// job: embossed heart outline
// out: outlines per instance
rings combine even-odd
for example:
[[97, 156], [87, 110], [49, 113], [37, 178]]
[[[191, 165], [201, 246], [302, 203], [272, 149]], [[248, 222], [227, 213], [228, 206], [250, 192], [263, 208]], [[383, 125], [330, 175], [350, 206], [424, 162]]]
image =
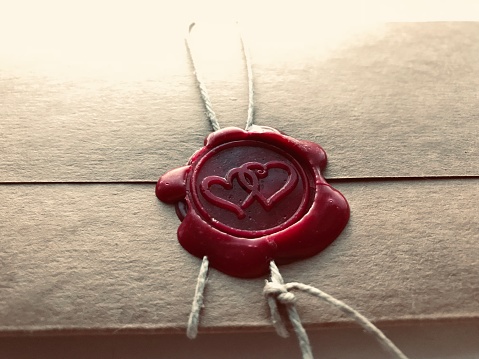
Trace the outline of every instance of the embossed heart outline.
[[[295, 187], [298, 181], [298, 176], [296, 170], [290, 165], [281, 161], [271, 161], [264, 164], [257, 162], [247, 162], [240, 166], [232, 169], [228, 171], [225, 177], [217, 176], [208, 176], [203, 179], [200, 186], [201, 192], [206, 199], [215, 206], [228, 210], [236, 214], [240, 220], [246, 216], [244, 210], [250, 206], [256, 199], [267, 212], [279, 201], [288, 195]], [[265, 197], [260, 188], [260, 179], [268, 177], [268, 170], [276, 168], [281, 169], [287, 173], [288, 177], [285, 183], [269, 197]], [[218, 185], [227, 190], [232, 190], [235, 178], [248, 195], [240, 206], [234, 203], [214, 194], [211, 190], [211, 186]]]

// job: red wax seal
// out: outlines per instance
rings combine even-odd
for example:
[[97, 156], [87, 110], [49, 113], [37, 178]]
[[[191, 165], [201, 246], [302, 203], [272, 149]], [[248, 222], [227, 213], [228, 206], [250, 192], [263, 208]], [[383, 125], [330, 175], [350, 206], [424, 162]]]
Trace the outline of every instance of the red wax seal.
[[327, 163], [326, 152], [318, 145], [308, 141], [296, 140], [271, 128], [254, 126], [252, 131], [245, 131], [238, 128], [226, 128], [213, 133], [206, 138], [204, 147], [194, 154], [186, 166], [168, 172], [159, 179], [156, 188], [156, 195], [162, 201], [176, 204], [177, 214], [182, 222], [178, 229], [178, 239], [182, 246], [192, 254], [201, 258], [206, 255], [213, 267], [227, 274], [238, 277], [256, 277], [268, 272], [270, 260], [274, 260], [280, 264], [315, 255], [326, 247], [341, 233], [349, 218], [349, 206], [342, 194], [330, 186], [321, 175]]

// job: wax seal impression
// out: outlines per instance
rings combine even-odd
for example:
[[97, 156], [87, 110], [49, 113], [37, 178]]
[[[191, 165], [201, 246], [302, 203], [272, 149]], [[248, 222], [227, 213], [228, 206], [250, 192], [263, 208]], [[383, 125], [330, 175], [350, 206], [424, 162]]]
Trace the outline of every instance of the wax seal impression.
[[204, 147], [194, 154], [187, 165], [170, 171], [160, 178], [156, 187], [156, 195], [162, 201], [175, 204], [181, 223], [178, 229], [178, 240], [185, 249], [197, 257], [208, 256], [211, 266], [227, 274], [238, 277], [257, 277], [268, 272], [271, 259], [281, 264], [312, 256], [320, 252], [338, 237], [349, 219], [349, 206], [343, 195], [328, 184], [321, 174], [327, 163], [326, 153], [320, 146], [312, 142], [297, 140], [268, 127], [253, 126], [249, 131], [231, 127], [214, 132], [206, 138]]

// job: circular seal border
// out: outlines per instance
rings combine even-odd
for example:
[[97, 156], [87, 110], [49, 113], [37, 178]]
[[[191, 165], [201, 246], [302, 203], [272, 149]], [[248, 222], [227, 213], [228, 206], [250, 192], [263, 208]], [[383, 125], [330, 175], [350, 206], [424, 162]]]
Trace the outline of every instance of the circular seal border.
[[[206, 152], [192, 164], [191, 173], [191, 177], [187, 186], [190, 190], [190, 196], [192, 200], [189, 205], [194, 204], [197, 211], [206, 222], [221, 231], [237, 237], [256, 238], [275, 233], [289, 227], [293, 224], [301, 220], [308, 211], [311, 206], [310, 180], [305, 170], [297, 159], [293, 156], [277, 146], [261, 141], [244, 139], [220, 144], [212, 148]], [[259, 230], [245, 230], [229, 226], [213, 218], [203, 206], [199, 198], [200, 194], [197, 189], [197, 177], [203, 165], [204, 165], [217, 154], [234, 146], [264, 147], [274, 152], [287, 159], [294, 167], [301, 179], [303, 188], [301, 201], [297, 209], [285, 222], [270, 228]], [[314, 174], [310, 173], [311, 178], [314, 178]]]

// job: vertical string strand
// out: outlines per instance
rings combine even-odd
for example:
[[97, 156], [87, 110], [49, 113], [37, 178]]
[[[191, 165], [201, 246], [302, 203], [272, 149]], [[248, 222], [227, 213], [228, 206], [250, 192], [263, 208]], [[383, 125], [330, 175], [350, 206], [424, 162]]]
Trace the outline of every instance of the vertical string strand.
[[187, 330], [187, 336], [190, 340], [196, 338], [198, 332], [199, 320], [200, 312], [203, 306], [204, 295], [204, 291], [206, 286], [209, 266], [208, 258], [204, 255], [202, 262], [199, 273], [193, 301], [191, 310], [188, 321]]
[[[278, 308], [277, 302], [275, 297], [271, 295], [266, 296], [270, 310], [272, 323], [278, 335], [284, 338], [289, 337], [289, 334], [283, 321]], [[285, 285], [283, 279], [277, 267], [273, 261], [271, 261], [270, 264], [271, 279], [271, 283], [275, 285], [281, 286]], [[266, 286], [270, 283], [266, 280]]]
[[193, 72], [195, 76], [201, 97], [205, 107], [207, 116], [210, 123], [214, 131], [220, 130], [220, 126], [215, 113], [213, 109], [213, 106], [211, 101], [205, 84], [200, 73], [199, 73], [195, 63], [190, 42], [191, 35], [191, 31], [195, 25], [194, 22], [189, 25], [188, 32], [185, 38], [185, 43], [187, 50], [194, 72]]
[[250, 53], [243, 36], [239, 23], [237, 24], [239, 31], [242, 48], [247, 72], [248, 90], [248, 107], [246, 125], [245, 129], [248, 131], [253, 126], [254, 118], [254, 86], [252, 66]]
[[[196, 23], [192, 23], [189, 27], [185, 40], [186, 47], [194, 71], [193, 72], [195, 76], [201, 97], [205, 107], [208, 119], [214, 131], [220, 130], [219, 122], [213, 109], [213, 106], [206, 87], [200, 72], [199, 72], [194, 59], [191, 43], [191, 32]], [[249, 50], [244, 41], [241, 30], [238, 23], [238, 27], [247, 74], [248, 90], [248, 105], [246, 125], [245, 129], [248, 130], [253, 126], [254, 118], [254, 85], [252, 67], [250, 57]]]
[[[288, 292], [282, 288], [284, 288], [284, 281], [274, 261], [270, 261], [271, 282], [266, 281], [265, 291], [264, 292], [268, 299], [268, 303], [271, 304], [269, 298], [271, 295], [266, 290], [270, 286], [277, 289], [280, 289], [281, 293], [275, 293], [274, 301], [278, 300], [281, 303], [286, 307], [289, 319], [298, 339], [303, 359], [313, 359], [312, 351], [307, 333], [302, 325], [299, 315], [295, 306], [296, 299], [293, 293]], [[270, 309], [272, 313], [272, 318], [280, 318], [276, 303], [272, 307], [270, 304]], [[283, 329], [287, 332], [281, 319], [279, 319], [281, 325], [275, 325], [278, 335]], [[279, 327], [281, 331], [277, 331]]]

